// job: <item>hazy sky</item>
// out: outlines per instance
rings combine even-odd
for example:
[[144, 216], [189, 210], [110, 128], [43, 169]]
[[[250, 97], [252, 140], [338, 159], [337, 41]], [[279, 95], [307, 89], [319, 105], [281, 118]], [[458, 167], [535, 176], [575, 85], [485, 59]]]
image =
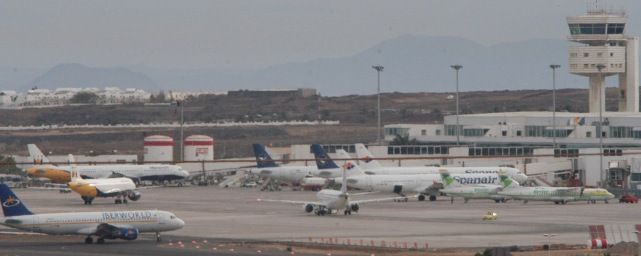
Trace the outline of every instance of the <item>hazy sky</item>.
[[[564, 17], [584, 13], [588, 5], [593, 5], [594, 0], [447, 0], [390, 1], [357, 0], [317, 1], [295, 0], [162, 1], [158, 0], [94, 1], [89, 0], [13, 1], [0, 0], [0, 67], [32, 67], [47, 68], [60, 63], [76, 62], [92, 66], [140, 66], [160, 68], [203, 69], [253, 69], [281, 63], [305, 61], [321, 57], [334, 57], [350, 55], [388, 39], [407, 34], [418, 35], [445, 35], [461, 37], [485, 44], [526, 40], [536, 38], [565, 38], [568, 34]], [[598, 3], [605, 8], [627, 9], [631, 27], [641, 28], [641, 5], [638, 0], [602, 1]]]

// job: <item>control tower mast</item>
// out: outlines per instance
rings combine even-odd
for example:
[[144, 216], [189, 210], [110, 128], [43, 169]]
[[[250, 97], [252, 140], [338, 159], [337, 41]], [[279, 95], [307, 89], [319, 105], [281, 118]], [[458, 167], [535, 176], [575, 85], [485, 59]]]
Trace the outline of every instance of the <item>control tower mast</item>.
[[[570, 17], [567, 18], [570, 32], [569, 41], [583, 44], [579, 46], [571, 46], [569, 50], [569, 63], [570, 73], [588, 77], [590, 86], [589, 91], [589, 112], [599, 112], [599, 107], [605, 112], [605, 77], [609, 76], [618, 75], [619, 85], [619, 100], [618, 111], [623, 112], [639, 112], [639, 37], [627, 37], [624, 33], [627, 20], [625, 13], [608, 12], [604, 10], [588, 11], [586, 15]], [[596, 67], [602, 66], [601, 71]]]

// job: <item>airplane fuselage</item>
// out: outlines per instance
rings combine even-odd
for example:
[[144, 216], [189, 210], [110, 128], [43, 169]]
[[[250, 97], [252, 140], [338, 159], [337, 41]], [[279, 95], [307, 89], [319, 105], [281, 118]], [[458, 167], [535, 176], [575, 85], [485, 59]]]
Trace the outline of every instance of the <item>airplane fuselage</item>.
[[[177, 165], [141, 165], [123, 164], [121, 165], [78, 165], [77, 169], [81, 176], [88, 178], [107, 178], [116, 174], [142, 181], [149, 180], [159, 180], [157, 181], [184, 179], [190, 174]], [[59, 183], [65, 183], [70, 181], [71, 166], [36, 165], [25, 170], [30, 176], [48, 178], [54, 182]]]
[[151, 210], [145, 211], [129, 211], [95, 212], [59, 213], [40, 214], [16, 216], [2, 218], [0, 224], [17, 229], [25, 231], [57, 235], [72, 235], [74, 234], [87, 235], [93, 234], [98, 225], [105, 223], [118, 227], [129, 228], [129, 227], [137, 229], [140, 233], [151, 232], [164, 232], [179, 229], [184, 226], [184, 222], [173, 214], [165, 211]]
[[[413, 174], [411, 175], [365, 175], [351, 176], [347, 178], [348, 186], [364, 190], [390, 192], [400, 192], [398, 191], [394, 191], [400, 188], [403, 191], [422, 192], [436, 183], [443, 183], [439, 174]], [[452, 174], [452, 178], [456, 180], [461, 184], [498, 184], [500, 180], [497, 174], [493, 174]]]
[[278, 166], [276, 167], [266, 167], [251, 169], [249, 173], [257, 174], [262, 177], [266, 178], [270, 178], [277, 179], [283, 181], [295, 183], [299, 183], [306, 177], [313, 175], [312, 173], [318, 169], [314, 166]]
[[583, 189], [579, 187], [575, 188], [557, 187], [518, 187], [520, 188], [509, 189], [499, 192], [498, 194], [521, 200], [536, 201], [552, 201], [557, 202], [580, 201], [605, 201], [614, 198], [614, 195], [604, 189], [597, 189], [589, 188]]

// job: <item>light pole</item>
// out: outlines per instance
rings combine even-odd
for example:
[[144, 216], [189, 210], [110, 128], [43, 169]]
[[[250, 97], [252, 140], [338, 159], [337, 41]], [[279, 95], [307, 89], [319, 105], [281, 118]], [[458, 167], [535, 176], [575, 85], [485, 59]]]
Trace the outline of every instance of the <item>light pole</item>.
[[460, 144], [460, 139], [459, 118], [459, 70], [463, 68], [463, 67], [464, 66], [456, 64], [458, 65], [452, 65], [449, 67], [453, 68], [456, 72], [456, 129], [456, 145], [459, 146]]
[[604, 64], [597, 64], [596, 67], [599, 72], [599, 82], [601, 83], [601, 87], [599, 90], [599, 146], [600, 150], [599, 155], [599, 162], [600, 178], [601, 188], [605, 188], [604, 180], [603, 163], [603, 124], [602, 115], [605, 98], [604, 91], [605, 93], [605, 80], [603, 76], [602, 70], [606, 67]]
[[381, 65], [375, 65], [371, 67], [377, 71], [377, 128], [378, 126], [377, 133], [377, 142], [380, 146], [382, 141], [381, 134], [382, 136], [381, 125], [381, 109], [380, 88], [380, 74], [383, 70], [385, 68]]
[[184, 147], [184, 138], [183, 140], [184, 134], [184, 100], [176, 100], [175, 103], [177, 107], [180, 107], [180, 152], [180, 156], [179, 157], [181, 163], [184, 159], [184, 157], [183, 153]]
[[543, 235], [546, 239], [546, 242], [547, 246], [548, 256], [550, 255], [550, 250], [551, 248], [550, 243], [550, 239], [555, 236], [557, 235], [555, 234], [545, 234]]
[[556, 126], [556, 69], [561, 67], [559, 66], [561, 65], [553, 64], [549, 67], [553, 70], [552, 74], [553, 90], [552, 94], [553, 112], [553, 149], [556, 149], [557, 145], [556, 139], [557, 135]]

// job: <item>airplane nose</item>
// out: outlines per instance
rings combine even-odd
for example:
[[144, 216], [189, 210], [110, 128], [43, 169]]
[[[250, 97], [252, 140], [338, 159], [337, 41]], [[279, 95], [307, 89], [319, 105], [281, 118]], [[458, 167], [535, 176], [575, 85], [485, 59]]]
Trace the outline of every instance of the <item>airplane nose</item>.
[[178, 223], [177, 224], [178, 227], [180, 228], [184, 227], [185, 223], [182, 219], [177, 219]]

